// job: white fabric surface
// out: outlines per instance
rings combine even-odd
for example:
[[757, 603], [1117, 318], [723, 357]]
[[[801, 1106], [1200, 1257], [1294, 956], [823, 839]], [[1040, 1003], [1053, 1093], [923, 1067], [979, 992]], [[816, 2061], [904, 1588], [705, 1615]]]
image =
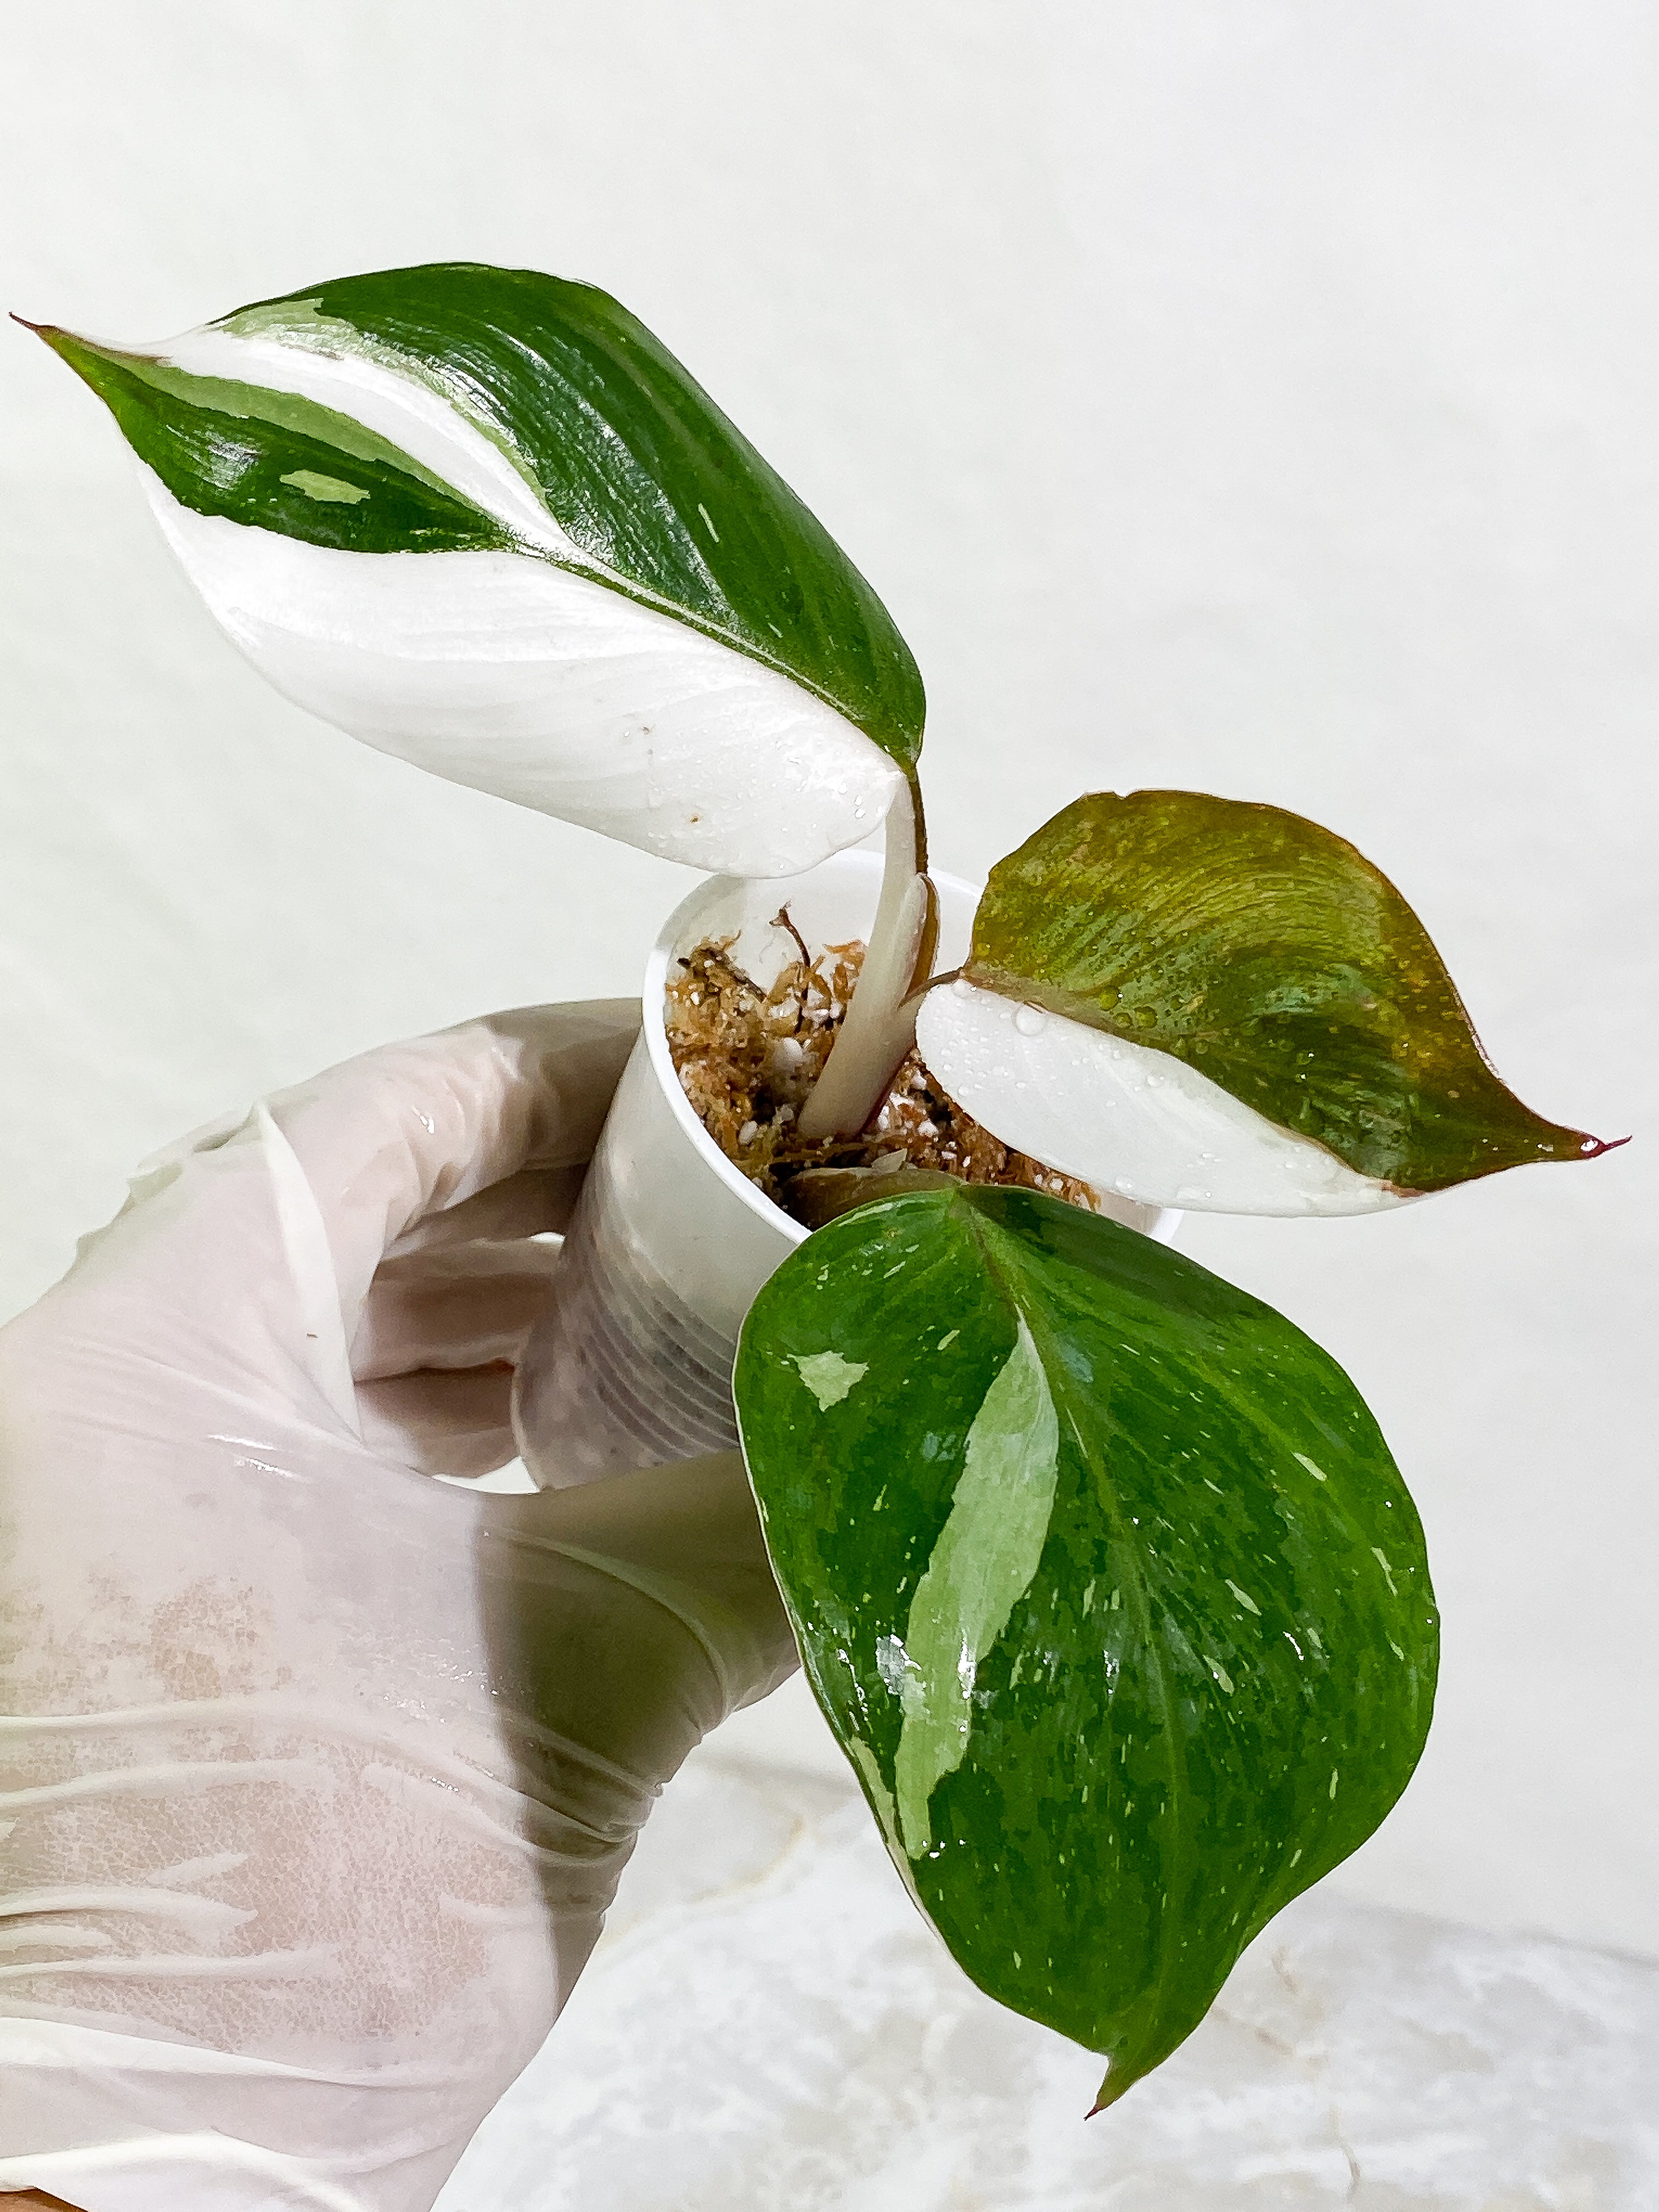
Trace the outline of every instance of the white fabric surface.
[[992, 2004], [957, 1972], [916, 1915], [849, 1779], [763, 1771], [730, 1750], [788, 1691], [732, 1722], [690, 1757], [641, 1838], [601, 1942], [559, 2026], [476, 2139], [441, 2197], [437, 2212], [1648, 2212], [1659, 2200], [1659, 1970], [1535, 1938], [1501, 1938], [1423, 1916], [1355, 1905], [1323, 1886], [1280, 1915], [1242, 1961], [1206, 2021], [1170, 2062], [1086, 2125], [1097, 2063], [1061, 2039]]

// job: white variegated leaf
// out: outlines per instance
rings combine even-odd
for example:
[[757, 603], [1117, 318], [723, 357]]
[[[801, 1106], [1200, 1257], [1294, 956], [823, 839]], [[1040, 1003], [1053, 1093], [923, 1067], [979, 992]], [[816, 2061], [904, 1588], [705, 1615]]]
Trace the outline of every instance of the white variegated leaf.
[[211, 610], [252, 663], [291, 699], [377, 747], [444, 775], [702, 868], [758, 877], [799, 872], [875, 829], [914, 770], [924, 706], [914, 663], [878, 599], [813, 518], [648, 331], [601, 292], [527, 272], [444, 264], [329, 283], [159, 344], [125, 349], [42, 332], [110, 405], [139, 459], [167, 537]]
[[1504, 1086], [1484, 1055], [1456, 988], [1421, 923], [1395, 886], [1346, 842], [1285, 810], [1188, 793], [1090, 793], [1060, 811], [991, 872], [957, 988], [930, 996], [919, 1020], [918, 1040], [937, 1079], [1003, 1141], [1107, 1190], [1163, 1207], [1274, 1215], [1360, 1213], [1534, 1161], [1586, 1159], [1610, 1148], [1603, 1140], [1539, 1116]]

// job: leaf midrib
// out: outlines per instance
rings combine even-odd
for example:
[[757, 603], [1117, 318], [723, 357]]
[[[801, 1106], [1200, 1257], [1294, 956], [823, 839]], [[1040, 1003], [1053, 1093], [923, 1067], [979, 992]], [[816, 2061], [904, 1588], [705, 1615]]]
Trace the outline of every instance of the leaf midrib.
[[[1192, 1869], [1190, 1851], [1183, 1845], [1183, 1820], [1190, 1794], [1179, 1756], [1164, 1652], [1153, 1631], [1150, 1604], [1134, 1534], [1126, 1519], [1114, 1485], [1097, 1481], [1095, 1487], [1112, 1526], [1117, 1547], [1136, 1569], [1129, 1579], [1136, 1620], [1155, 1676], [1170, 1786], [1170, 1810], [1164, 1826], [1175, 1838], [1169, 1856], [1182, 1876], [1179, 1890], [1170, 1884], [1171, 1894], [1179, 1895], [1183, 1918]], [[1034, 1314], [1010, 1278], [1022, 1271], [1018, 1246], [1006, 1231], [970, 1206], [965, 1207], [988, 1272], [1044, 1352], [1044, 1369], [1076, 1440], [1085, 1475], [1089, 1470], [1089, 1455], [1072, 1406], [1073, 1376], [1063, 1358], [1056, 1357], [1045, 1315]], [[1173, 1984], [1172, 1952], [1177, 1917], [1166, 1904], [1160, 1919], [1155, 2005], [1148, 2026], [1156, 2026]], [[1007, 1247], [1012, 1265], [1006, 1270], [994, 1248]]]
[[[541, 558], [566, 573], [578, 574], [645, 607], [659, 611], [769, 669], [830, 708], [885, 752], [890, 749], [848, 708], [814, 680], [795, 670], [761, 644], [703, 617], [589, 556], [579, 562], [560, 558], [552, 550], [526, 542], [508, 525], [496, 524], [527, 556]], [[569, 530], [549, 505], [546, 489], [531, 459], [497, 419], [482, 406], [465, 403], [453, 386], [463, 382], [379, 342], [345, 318], [318, 314], [317, 325], [335, 324], [351, 332], [350, 351], [359, 351], [386, 371], [434, 394], [489, 441], [515, 471], [535, 501], [558, 530], [569, 538]], [[532, 361], [542, 359], [509, 331], [501, 332], [504, 338]], [[616, 439], [614, 428], [596, 413], [595, 417], [606, 436]], [[301, 343], [294, 349], [330, 354], [332, 349]], [[896, 729], [890, 733], [902, 744], [907, 734]]]

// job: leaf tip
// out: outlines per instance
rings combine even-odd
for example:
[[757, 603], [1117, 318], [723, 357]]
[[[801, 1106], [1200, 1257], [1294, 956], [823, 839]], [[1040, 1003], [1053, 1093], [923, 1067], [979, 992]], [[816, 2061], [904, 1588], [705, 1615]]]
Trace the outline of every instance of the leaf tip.
[[1108, 2071], [1102, 2081], [1094, 2102], [1085, 2116], [1085, 2124], [1104, 2112], [1118, 2101], [1133, 2085], [1134, 2077], [1123, 2075], [1121, 2069], [1109, 2062]]
[[1632, 1139], [1631, 1134], [1611, 1139], [1602, 1140], [1585, 1132], [1580, 1135], [1580, 1154], [1585, 1159], [1595, 1158], [1627, 1145]]
[[79, 374], [90, 381], [85, 364], [88, 358], [101, 349], [58, 325], [33, 322], [13, 312], [10, 319], [39, 337]]
[[75, 366], [74, 355], [77, 343], [72, 334], [54, 325], [33, 321], [10, 310], [10, 319], [40, 339], [55, 352]]

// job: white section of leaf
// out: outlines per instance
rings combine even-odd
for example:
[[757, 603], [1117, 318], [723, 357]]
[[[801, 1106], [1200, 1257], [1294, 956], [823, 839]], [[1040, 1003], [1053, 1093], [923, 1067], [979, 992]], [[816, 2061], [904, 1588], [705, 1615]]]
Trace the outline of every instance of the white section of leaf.
[[356, 505], [368, 499], [373, 495], [366, 489], [320, 472], [301, 469], [285, 474], [279, 481], [299, 489], [306, 495], [321, 502]]
[[824, 1412], [842, 1402], [867, 1371], [867, 1364], [850, 1362], [832, 1350], [811, 1355], [794, 1355], [793, 1359], [803, 1382], [817, 1400], [820, 1412]]
[[967, 1435], [963, 1464], [948, 1516], [911, 1601], [898, 1692], [903, 1714], [894, 1772], [901, 1832], [907, 1856], [917, 1858], [932, 1843], [929, 1802], [937, 1784], [963, 1764], [972, 1729], [976, 1668], [1001, 1637], [1016, 1604], [1036, 1575], [1051, 1519], [1058, 1470], [1059, 1420], [1040, 1356], [1022, 1315], [1015, 1346], [988, 1390]]
[[891, 1694], [902, 1698], [919, 1680], [919, 1673], [909, 1658], [902, 1639], [890, 1633], [878, 1639], [876, 1646], [877, 1668], [884, 1684]]
[[544, 562], [501, 551], [361, 555], [315, 546], [185, 508], [146, 471], [150, 499], [170, 544], [211, 611], [259, 672], [296, 703], [374, 746], [439, 775], [705, 870], [756, 878], [800, 873], [877, 828], [904, 783], [901, 771], [876, 744], [830, 707], [775, 672], [606, 586]]
[[1268, 1216], [1340, 1216], [1380, 1210], [1407, 1201], [1379, 1181], [1362, 1176], [1314, 1141], [1280, 1128], [1208, 1079], [1170, 1055], [960, 981], [927, 994], [918, 1020], [917, 1042], [923, 1058], [948, 1093], [1005, 1143], [1111, 1194], [1156, 1206]]
[[312, 400], [345, 416], [386, 438], [525, 542], [600, 573], [600, 565], [581, 551], [554, 519], [519, 469], [495, 443], [430, 386], [362, 353], [331, 352], [207, 326], [145, 349], [186, 373], [245, 382]]

